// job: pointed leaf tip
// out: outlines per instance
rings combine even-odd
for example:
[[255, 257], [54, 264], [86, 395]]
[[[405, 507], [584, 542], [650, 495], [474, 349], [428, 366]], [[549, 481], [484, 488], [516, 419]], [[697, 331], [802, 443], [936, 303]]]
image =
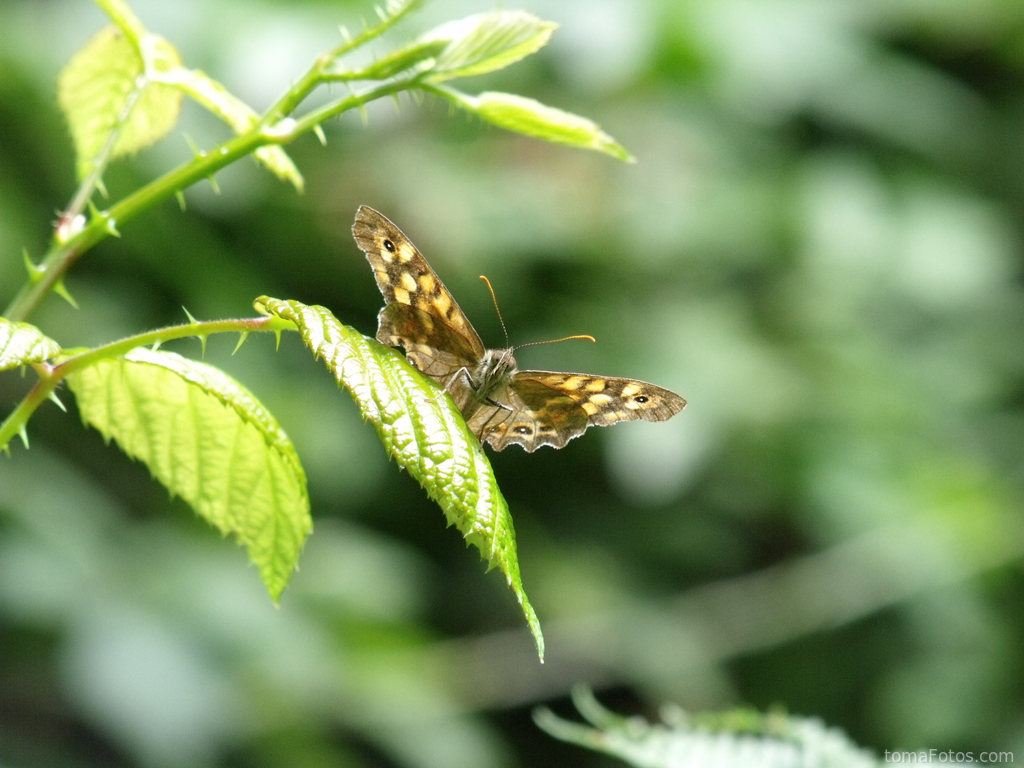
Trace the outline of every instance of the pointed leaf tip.
[[312, 527], [305, 477], [295, 449], [272, 415], [239, 383], [215, 367], [170, 353], [138, 348], [121, 358], [108, 359], [68, 376], [68, 385], [76, 398], [84, 420], [109, 439], [113, 438], [127, 455], [143, 462], [172, 495], [181, 496], [204, 518], [225, 533], [232, 533], [247, 549], [273, 599], [277, 600], [295, 569], [301, 548]]
[[424, 35], [421, 45], [443, 40], [447, 44], [438, 54], [430, 72], [431, 79], [436, 82], [462, 77], [474, 76], [501, 69], [537, 51], [548, 43], [557, 25], [523, 11], [495, 10], [444, 24]]
[[550, 107], [532, 99], [502, 92], [484, 92], [475, 97], [449, 89], [444, 89], [439, 92], [460, 107], [501, 128], [551, 142], [601, 152], [628, 163], [635, 163], [635, 158], [623, 147], [591, 120], [556, 108]]

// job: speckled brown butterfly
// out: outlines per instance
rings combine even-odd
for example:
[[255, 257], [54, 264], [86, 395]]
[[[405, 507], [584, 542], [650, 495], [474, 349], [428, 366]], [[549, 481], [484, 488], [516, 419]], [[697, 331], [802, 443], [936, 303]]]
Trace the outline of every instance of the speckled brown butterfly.
[[669, 390], [641, 381], [584, 374], [517, 370], [514, 348], [488, 350], [452, 296], [410, 240], [388, 219], [368, 206], [359, 207], [353, 228], [354, 238], [369, 260], [386, 304], [379, 314], [377, 340], [387, 345], [403, 347], [412, 364], [443, 387], [450, 394], [473, 433], [498, 451], [515, 442], [530, 452], [545, 444], [559, 449], [591, 425], [603, 426], [626, 420], [665, 421], [683, 409], [685, 400]]

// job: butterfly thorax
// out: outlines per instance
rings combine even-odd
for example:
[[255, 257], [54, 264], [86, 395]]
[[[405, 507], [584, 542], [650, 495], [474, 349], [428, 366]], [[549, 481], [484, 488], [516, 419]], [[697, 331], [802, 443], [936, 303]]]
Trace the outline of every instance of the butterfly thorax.
[[504, 349], [487, 349], [473, 369], [468, 371], [469, 385], [473, 392], [472, 399], [477, 406], [492, 399], [492, 395], [506, 387], [508, 383], [517, 370], [517, 366], [512, 347]]

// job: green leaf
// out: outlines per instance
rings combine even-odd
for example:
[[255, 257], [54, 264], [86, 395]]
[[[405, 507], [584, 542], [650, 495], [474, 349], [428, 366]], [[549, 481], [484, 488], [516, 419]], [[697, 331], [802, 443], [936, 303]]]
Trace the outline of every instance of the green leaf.
[[448, 98], [460, 107], [491, 123], [511, 131], [548, 141], [601, 152], [627, 162], [635, 162], [634, 157], [595, 123], [589, 119], [545, 105], [532, 99], [502, 92], [485, 92], [474, 97], [449, 88], [437, 88], [436, 92]]
[[[259, 117], [252, 108], [232, 94], [223, 86], [201, 71], [180, 68], [162, 78], [162, 82], [174, 85], [226, 123], [238, 134], [247, 133], [257, 124]], [[256, 149], [254, 153], [256, 159], [282, 180], [290, 183], [301, 193], [304, 188], [304, 180], [301, 173], [281, 146], [269, 145]]]
[[493, 11], [444, 24], [423, 36], [422, 41], [447, 41], [447, 45], [438, 55], [429, 78], [434, 82], [482, 74], [503, 68], [535, 52], [546, 45], [557, 25], [540, 19], [524, 11]]
[[0, 317], [0, 370], [6, 370], [28, 364], [43, 362], [57, 355], [61, 350], [60, 345], [47, 337], [36, 327], [27, 323], [10, 321]]
[[[65, 66], [58, 79], [58, 102], [69, 123], [76, 152], [76, 173], [81, 180], [95, 169], [97, 160], [112, 134], [121, 127], [109, 159], [133, 153], [159, 140], [173, 128], [180, 110], [182, 94], [175, 88], [151, 81], [181, 65], [178, 53], [167, 41], [156, 35], [144, 35], [138, 43], [126, 36], [118, 26], [109, 26], [93, 37]], [[142, 88], [133, 106], [131, 97], [135, 88]]]
[[245, 388], [218, 368], [171, 353], [138, 348], [121, 358], [108, 359], [66, 377], [86, 423], [96, 427], [107, 440], [113, 438], [128, 455], [145, 463], [159, 481], [224, 533], [233, 533], [246, 548], [276, 602], [295, 568], [299, 552], [312, 527], [304, 472], [291, 442], [271, 414]]
[[539, 621], [523, 589], [518, 564], [512, 519], [484, 452], [452, 401], [429, 379], [412, 366], [400, 352], [379, 343], [340, 323], [326, 308], [260, 296], [255, 303], [256, 310], [295, 322], [303, 339], [353, 397], [365, 418], [373, 424], [388, 453], [420, 483], [430, 497], [440, 505], [450, 525], [454, 523], [469, 543], [478, 548], [489, 567], [499, 566], [521, 605], [543, 660], [544, 646]]
[[752, 710], [738, 710], [722, 713], [691, 715], [677, 708], [665, 708], [666, 725], [650, 724], [639, 718], [623, 718], [603, 708], [588, 689], [580, 687], [573, 691], [573, 699], [578, 709], [594, 728], [564, 720], [546, 709], [538, 709], [533, 716], [537, 725], [555, 738], [616, 757], [637, 768], [701, 768], [708, 765], [735, 766], [763, 766], [767, 768], [879, 768], [881, 762], [852, 742], [838, 729], [828, 727], [819, 720], [776, 713], [763, 714]]

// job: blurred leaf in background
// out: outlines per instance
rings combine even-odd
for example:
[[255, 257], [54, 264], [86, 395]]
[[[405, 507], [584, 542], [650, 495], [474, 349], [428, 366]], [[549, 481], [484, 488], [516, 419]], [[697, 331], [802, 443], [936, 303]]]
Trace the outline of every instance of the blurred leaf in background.
[[[619, 713], [675, 701], [690, 711], [744, 704], [822, 717], [870, 749], [1024, 750], [1024, 633], [1021, 579], [1024, 418], [1024, 306], [1021, 214], [1024, 209], [1024, 9], [1018, 0], [947, 2], [827, 0], [552, 0], [515, 6], [560, 24], [549, 48], [511, 69], [475, 79], [473, 93], [509, 90], [593, 119], [637, 158], [635, 165], [510, 134], [432, 101], [378, 104], [331, 127], [326, 148], [308, 136], [288, 148], [307, 181], [304, 196], [244, 161], [186, 193], [187, 211], [169, 203], [151, 211], [80, 261], [67, 281], [83, 311], [51, 297], [33, 321], [65, 347], [95, 343], [182, 319], [182, 304], [198, 318], [246, 315], [260, 293], [328, 306], [339, 319], [372, 335], [381, 298], [348, 230], [359, 203], [379, 208], [417, 243], [490, 345], [503, 338], [478, 274], [492, 279], [513, 344], [586, 332], [600, 342], [524, 349], [523, 366], [640, 377], [673, 388], [690, 402], [676, 420], [590, 432], [561, 451], [505, 452], [492, 458], [515, 521], [524, 582], [545, 626], [548, 662], [540, 667], [513, 599], [410, 480], [390, 466], [372, 431], [295, 338], [252, 340], [232, 358], [233, 340], [212, 340], [206, 356], [250, 387], [292, 437], [306, 469], [316, 527], [280, 609], [274, 609], [240, 550], [215, 536], [148, 476], [71, 415], [43, 407], [32, 422], [32, 449], [0, 461], [0, 761], [20, 766], [403, 766], [408, 768], [606, 765], [537, 731], [528, 714], [541, 701], [568, 715], [568, 690], [582, 680]], [[71, 141], [56, 109], [56, 73], [105, 19], [85, 0], [13, 1], [0, 6], [0, 288], [10, 295], [23, 280], [22, 248], [41, 253], [53, 218], [75, 189]], [[210, 2], [195, 4], [133, 3], [145, 24], [260, 110], [317, 54], [373, 14], [367, 2]], [[110, 169], [104, 181], [114, 197], [190, 156], [184, 133], [205, 147], [226, 135], [223, 127], [188, 105], [169, 138]], [[437, 0], [393, 33], [403, 39], [491, 6], [466, 0]], [[10, 373], [0, 380], [2, 402], [15, 403], [25, 383]], [[199, 343], [179, 342], [174, 351], [199, 358]]]

